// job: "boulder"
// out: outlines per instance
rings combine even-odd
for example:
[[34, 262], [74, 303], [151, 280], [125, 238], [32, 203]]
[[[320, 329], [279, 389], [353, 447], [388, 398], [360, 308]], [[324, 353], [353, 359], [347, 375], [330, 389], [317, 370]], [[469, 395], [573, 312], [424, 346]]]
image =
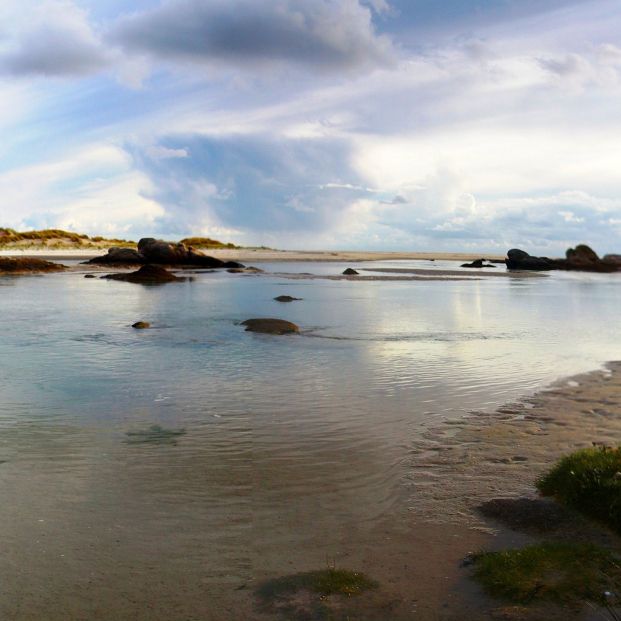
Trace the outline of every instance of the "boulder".
[[281, 295], [274, 298], [275, 301], [286, 303], [294, 301], [300, 301], [301, 299], [302, 298], [298, 298], [287, 295]]
[[117, 273], [104, 276], [102, 278], [106, 279], [122, 281], [140, 284], [161, 284], [171, 282], [176, 282], [183, 281], [186, 279], [177, 277], [173, 274], [160, 266], [148, 264], [143, 266], [138, 271], [127, 273]]
[[89, 264], [105, 264], [128, 265], [137, 265], [146, 263], [144, 257], [136, 250], [132, 248], [112, 247], [108, 249], [108, 254], [100, 257], [97, 257], [85, 262]]
[[564, 269], [580, 271], [609, 272], [617, 271], [619, 266], [611, 262], [605, 262], [587, 245], [581, 244], [573, 248], [569, 248], [566, 252], [566, 257]]
[[138, 243], [138, 251], [145, 259], [149, 263], [173, 265], [186, 264], [190, 264], [190, 252], [184, 244], [180, 243], [170, 243], [165, 241], [152, 238], [141, 238]]
[[150, 328], [151, 324], [148, 322], [143, 321], [139, 321], [134, 323], [131, 327], [137, 329], [146, 329]]
[[556, 269], [560, 269], [556, 264], [554, 260], [546, 257], [535, 257], [520, 249], [512, 249], [508, 251], [505, 263], [509, 270], [525, 270], [544, 271]]
[[619, 266], [621, 266], [621, 255], [619, 254], [606, 254], [602, 259], [602, 261]]
[[588, 246], [582, 244], [567, 250], [565, 259], [552, 259], [545, 257], [534, 257], [519, 249], [513, 249], [508, 252], [505, 262], [509, 270], [566, 270], [600, 272], [610, 272], [619, 271], [621, 264], [600, 259], [596, 253]]
[[460, 266], [463, 268], [495, 268], [495, 266], [493, 265], [484, 263], [485, 259], [481, 258], [481, 259], [474, 260], [473, 262], [469, 263], [465, 263]]
[[181, 243], [172, 243], [152, 238], [143, 238], [139, 240], [137, 250], [130, 248], [113, 247], [108, 250], [108, 254], [101, 257], [97, 257], [86, 262], [94, 264], [113, 264], [120, 265], [151, 264], [181, 266], [197, 266], [211, 268], [244, 268], [243, 264], [233, 261], [222, 261], [214, 257], [208, 256]]
[[345, 275], [358, 275], [359, 273], [355, 270], [351, 268], [348, 268], [344, 270], [342, 274]]
[[246, 326], [246, 331], [268, 334], [279, 335], [290, 334], [299, 332], [299, 327], [295, 324], [291, 322], [279, 319], [269, 318], [258, 318], [256, 319], [250, 319], [241, 323], [241, 325]]

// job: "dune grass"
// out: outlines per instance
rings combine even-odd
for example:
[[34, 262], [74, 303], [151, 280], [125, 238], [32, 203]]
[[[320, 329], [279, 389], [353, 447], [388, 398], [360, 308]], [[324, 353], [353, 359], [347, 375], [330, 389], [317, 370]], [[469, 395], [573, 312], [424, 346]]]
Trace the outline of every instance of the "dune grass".
[[536, 484], [539, 491], [545, 496], [552, 496], [559, 502], [572, 508], [586, 516], [604, 524], [616, 532], [621, 534], [621, 448], [603, 448], [599, 447], [580, 450], [563, 458], [547, 473], [540, 478]]
[[618, 558], [607, 550], [590, 544], [558, 542], [545, 542], [518, 549], [483, 553], [475, 557], [474, 577], [490, 595], [521, 604], [549, 601], [566, 605], [580, 605], [585, 601], [606, 603], [606, 593], [621, 582], [621, 568]]
[[206, 237], [188, 237], [179, 241], [187, 246], [191, 246], [197, 248], [226, 249], [234, 249], [239, 247], [231, 243], [226, 243]]

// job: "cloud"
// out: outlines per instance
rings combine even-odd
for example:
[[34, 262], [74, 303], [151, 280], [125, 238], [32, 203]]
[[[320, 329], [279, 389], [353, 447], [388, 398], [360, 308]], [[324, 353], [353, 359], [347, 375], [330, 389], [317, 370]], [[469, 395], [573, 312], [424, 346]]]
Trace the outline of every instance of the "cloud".
[[100, 70], [110, 62], [109, 55], [89, 24], [86, 13], [78, 8], [68, 0], [49, 0], [28, 12], [28, 18], [22, 20], [21, 26], [9, 42], [5, 42], [0, 57], [0, 70], [15, 75], [74, 76], [86, 75]]
[[131, 159], [126, 152], [116, 146], [104, 144], [93, 144], [75, 151], [67, 152], [57, 157], [53, 163], [44, 163], [18, 168], [0, 175], [0, 193], [3, 203], [3, 224], [19, 229], [38, 228], [62, 228], [86, 233], [136, 237], [154, 229], [155, 220], [164, 215], [164, 209], [148, 195], [154, 190], [148, 177], [133, 167]]
[[[368, 195], [368, 189], [360, 185], [360, 179], [349, 166], [350, 155], [348, 142], [336, 139], [290, 139], [256, 135], [248, 136], [213, 137], [205, 136], [183, 137], [184, 148], [191, 152], [192, 157], [160, 161], [150, 158], [147, 150], [133, 145], [131, 152], [139, 170], [151, 179], [153, 191], [149, 196], [165, 207], [167, 215], [160, 220], [160, 228], [164, 231], [185, 235], [209, 222], [214, 226], [262, 235], [266, 233], [313, 233], [317, 235], [338, 224], [355, 198]], [[167, 145], [174, 150], [174, 138], [167, 138]]]
[[[207, 3], [201, 0], [169, 0], [157, 8], [121, 19], [113, 29], [112, 38], [128, 51], [143, 53], [168, 61], [190, 61], [215, 64], [224, 63], [242, 68], [273, 63], [290, 63], [338, 70], [385, 65], [392, 61], [393, 51], [389, 38], [375, 33], [371, 10], [355, 0], [315, 0], [311, 2], [296, 2], [292, 0], [275, 0], [271, 2], [257, 2], [253, 0], [217, 0]], [[388, 6], [383, 2], [374, 2], [377, 10]]]

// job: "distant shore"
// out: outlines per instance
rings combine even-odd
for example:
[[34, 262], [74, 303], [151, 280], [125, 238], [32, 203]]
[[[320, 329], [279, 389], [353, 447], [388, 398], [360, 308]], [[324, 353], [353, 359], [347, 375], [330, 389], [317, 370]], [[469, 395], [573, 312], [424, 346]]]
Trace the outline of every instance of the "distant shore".
[[[224, 260], [248, 262], [272, 262], [297, 261], [320, 262], [348, 262], [402, 260], [428, 260], [471, 261], [483, 257], [487, 259], [502, 261], [505, 255], [474, 253], [420, 252], [345, 251], [318, 251], [282, 250], [243, 248], [237, 249], [204, 249], [205, 254]], [[29, 248], [24, 250], [12, 249], [0, 250], [0, 256], [27, 257], [46, 258], [52, 260], [75, 259], [87, 259], [105, 254], [105, 251], [96, 249], [35, 249]]]

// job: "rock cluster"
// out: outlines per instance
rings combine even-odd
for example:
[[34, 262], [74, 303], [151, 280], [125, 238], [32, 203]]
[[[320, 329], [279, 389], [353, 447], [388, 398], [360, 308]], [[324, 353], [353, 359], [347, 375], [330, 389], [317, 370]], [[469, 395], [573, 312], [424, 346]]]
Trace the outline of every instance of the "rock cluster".
[[117, 265], [129, 265], [152, 264], [176, 266], [197, 266], [211, 268], [243, 268], [243, 264], [233, 261], [224, 261], [207, 255], [190, 247], [186, 247], [183, 243], [172, 243], [152, 238], [142, 238], [138, 243], [137, 249], [117, 247], [110, 248], [107, 255], [94, 258], [87, 262], [92, 264]]
[[602, 259], [587, 245], [582, 244], [567, 250], [565, 259], [553, 259], [546, 257], [535, 257], [520, 249], [511, 249], [507, 254], [506, 265], [509, 270], [533, 270], [538, 271], [559, 270], [601, 272], [603, 273], [621, 271], [621, 260], [618, 259], [619, 255], [607, 255]]
[[469, 263], [465, 263], [461, 265], [461, 267], [466, 268], [495, 268], [495, 265], [489, 264], [490, 263], [485, 263], [483, 262], [487, 260], [483, 258], [479, 259], [477, 259]]

